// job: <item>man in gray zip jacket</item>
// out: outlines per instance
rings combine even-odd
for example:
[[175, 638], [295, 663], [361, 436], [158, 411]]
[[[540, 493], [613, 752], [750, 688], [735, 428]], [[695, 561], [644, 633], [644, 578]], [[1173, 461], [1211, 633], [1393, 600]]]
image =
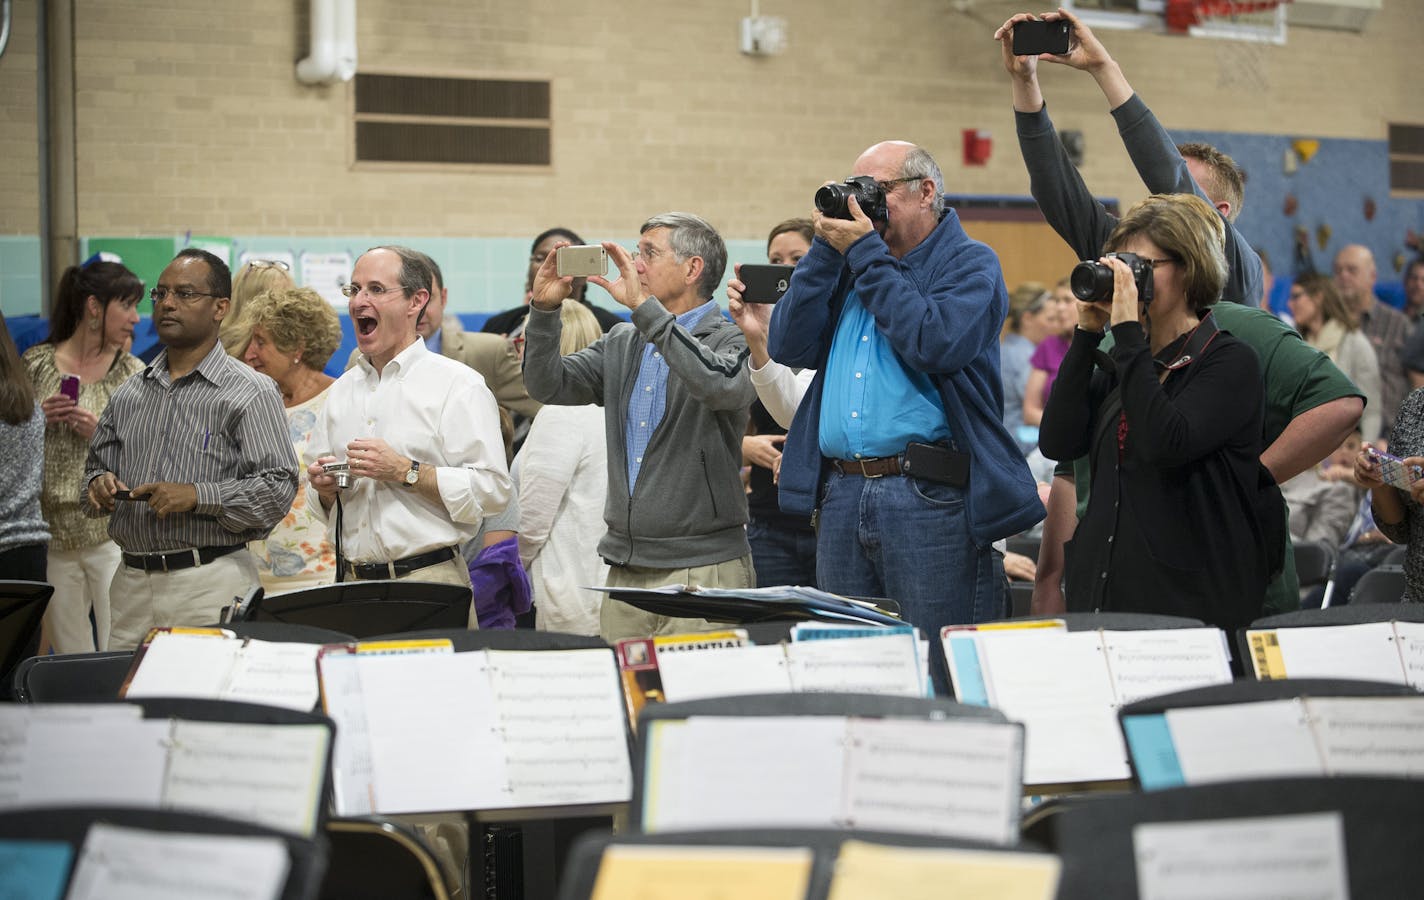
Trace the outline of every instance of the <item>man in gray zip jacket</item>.
[[[698, 216], [675, 212], [655, 216], [643, 224], [635, 254], [610, 241], [603, 244], [620, 273], [614, 282], [596, 275], [588, 279], [631, 310], [631, 324], [619, 324], [590, 347], [561, 358], [559, 305], [571, 295], [573, 277], [556, 275], [556, 252], [546, 259], [535, 276], [526, 333], [524, 380], [530, 396], [548, 405], [603, 405], [608, 442], [608, 492], [604, 515], [607, 529], [598, 550], [611, 566], [608, 585], [635, 588], [680, 584], [728, 588], [751, 587], [755, 581], [745, 528], [748, 508], [740, 475], [741, 445], [754, 392], [744, 360], [748, 351], [741, 331], [722, 315], [712, 297], [726, 267], [726, 245], [714, 228]], [[610, 598], [601, 609], [601, 635], [607, 640], [708, 629], [705, 620], [659, 617]]]

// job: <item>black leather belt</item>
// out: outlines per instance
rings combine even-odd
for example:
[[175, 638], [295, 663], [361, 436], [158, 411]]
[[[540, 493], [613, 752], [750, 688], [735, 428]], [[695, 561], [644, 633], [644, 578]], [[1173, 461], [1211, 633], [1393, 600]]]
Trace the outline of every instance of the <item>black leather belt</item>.
[[876, 478], [888, 475], [898, 476], [902, 474], [901, 457], [897, 456], [850, 460], [830, 459], [830, 466], [842, 475], [859, 475], [869, 478]]
[[434, 565], [455, 558], [457, 551], [452, 547], [443, 547], [424, 553], [410, 556], [390, 562], [347, 563], [350, 574], [356, 578], [365, 580], [397, 578], [413, 571]]
[[125, 565], [148, 572], [168, 572], [190, 568], [208, 563], [244, 548], [243, 544], [218, 547], [207, 547], [159, 553], [122, 553], [122, 559]]

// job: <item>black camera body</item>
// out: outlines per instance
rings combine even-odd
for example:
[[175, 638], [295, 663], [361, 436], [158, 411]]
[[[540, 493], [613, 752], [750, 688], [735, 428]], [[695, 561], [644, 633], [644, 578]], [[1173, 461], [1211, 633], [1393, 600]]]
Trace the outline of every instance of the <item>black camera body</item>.
[[[1085, 260], [1076, 265], [1070, 276], [1071, 292], [1081, 301], [1112, 301], [1114, 290], [1114, 273], [1110, 267], [1097, 261]], [[1137, 287], [1139, 302], [1150, 303], [1153, 297], [1153, 264], [1148, 260], [1131, 252], [1117, 252], [1105, 254], [1125, 263], [1131, 271]]]
[[874, 179], [868, 176], [848, 177], [843, 184], [831, 184], [823, 186], [816, 192], [814, 200], [817, 210], [827, 217], [848, 220], [853, 219], [849, 206], [849, 198], [854, 196], [865, 215], [873, 222], [884, 222], [888, 220], [885, 193]]

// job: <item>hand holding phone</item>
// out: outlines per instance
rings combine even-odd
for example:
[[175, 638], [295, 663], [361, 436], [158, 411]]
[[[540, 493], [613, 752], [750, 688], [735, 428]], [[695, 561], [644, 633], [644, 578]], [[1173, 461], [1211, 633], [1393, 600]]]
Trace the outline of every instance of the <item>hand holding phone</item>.
[[1045, 53], [1057, 55], [1064, 55], [1068, 53], [1072, 38], [1072, 23], [1061, 19], [1049, 21], [1035, 19], [1017, 22], [1013, 27], [1012, 52], [1015, 56], [1035, 56]]
[[1380, 479], [1386, 484], [1405, 491], [1409, 491], [1414, 482], [1424, 475], [1419, 466], [1408, 466], [1399, 458], [1371, 447], [1365, 450], [1375, 463]]
[[742, 301], [748, 303], [774, 304], [785, 294], [789, 287], [789, 282], [795, 267], [791, 265], [753, 264], [742, 264], [739, 270], [738, 276], [745, 286], [742, 292]]
[[577, 245], [563, 247], [556, 249], [556, 274], [561, 277], [572, 276], [576, 277], [603, 276], [607, 275], [607, 251], [602, 245]]
[[62, 374], [60, 378], [60, 394], [67, 397], [72, 401], [76, 403], [78, 402], [81, 383], [79, 376], [70, 374]]

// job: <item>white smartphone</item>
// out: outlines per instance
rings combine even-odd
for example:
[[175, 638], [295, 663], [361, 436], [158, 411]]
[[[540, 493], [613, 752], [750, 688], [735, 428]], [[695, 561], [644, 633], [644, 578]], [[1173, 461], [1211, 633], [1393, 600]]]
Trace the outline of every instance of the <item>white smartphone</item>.
[[584, 277], [593, 275], [604, 276], [607, 272], [607, 252], [602, 245], [577, 245], [559, 248], [556, 252], [556, 274], [561, 277], [567, 276]]

